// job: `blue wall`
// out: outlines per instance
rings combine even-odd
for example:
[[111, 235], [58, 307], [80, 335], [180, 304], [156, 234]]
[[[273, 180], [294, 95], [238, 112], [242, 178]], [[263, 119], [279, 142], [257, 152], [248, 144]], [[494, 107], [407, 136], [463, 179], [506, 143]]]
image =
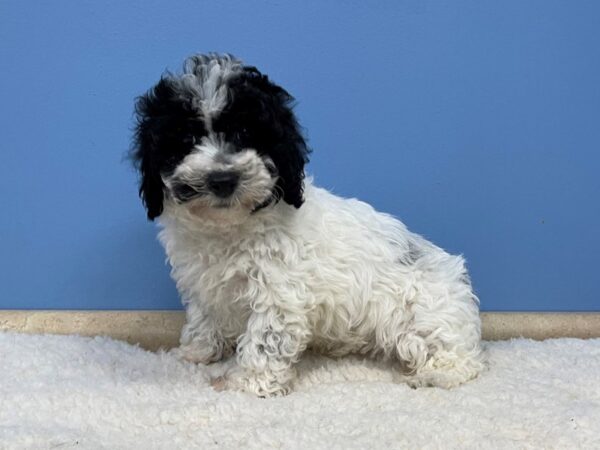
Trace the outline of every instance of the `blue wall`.
[[298, 113], [315, 151], [309, 169], [319, 183], [344, 196], [356, 196], [402, 218], [410, 227], [451, 251], [466, 255], [484, 310], [600, 310], [598, 279], [600, 250], [600, 2], [531, 0], [429, 2], [424, 0], [377, 2], [298, 1], [294, 2], [200, 1], [63, 1], [49, 2], [0, 0], [0, 308], [179, 308], [179, 302], [152, 225], [146, 222], [136, 191], [136, 176], [123, 159], [131, 135], [133, 99], [151, 85], [166, 68], [177, 69], [185, 56], [196, 51], [230, 51], [264, 70], [299, 98]]

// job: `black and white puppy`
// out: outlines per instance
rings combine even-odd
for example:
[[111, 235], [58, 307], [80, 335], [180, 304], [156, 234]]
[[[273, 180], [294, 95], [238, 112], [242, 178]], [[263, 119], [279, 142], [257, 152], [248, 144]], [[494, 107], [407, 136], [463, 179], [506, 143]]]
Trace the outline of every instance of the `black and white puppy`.
[[172, 275], [185, 304], [187, 319], [177, 354], [191, 361], [208, 364], [236, 352], [237, 365], [220, 383], [221, 387], [242, 390], [263, 396], [288, 393], [293, 384], [296, 363], [307, 348], [337, 356], [353, 352], [395, 360], [411, 386], [438, 386], [449, 388], [473, 378], [483, 369], [478, 301], [473, 293], [463, 258], [451, 255], [407, 229], [400, 221], [357, 200], [337, 197], [304, 179], [304, 166], [309, 152], [292, 109], [293, 97], [260, 72], [230, 55], [207, 54], [187, 58], [181, 75], [167, 74], [136, 103], [137, 124], [133, 156], [141, 175], [140, 193], [150, 219], [158, 218], [161, 226], [159, 236], [172, 267]]

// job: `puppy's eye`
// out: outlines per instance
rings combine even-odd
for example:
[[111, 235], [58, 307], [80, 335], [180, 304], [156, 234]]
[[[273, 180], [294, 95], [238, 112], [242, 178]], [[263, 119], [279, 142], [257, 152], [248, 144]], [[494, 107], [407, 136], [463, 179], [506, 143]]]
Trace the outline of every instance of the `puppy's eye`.
[[247, 142], [250, 138], [250, 134], [249, 130], [245, 127], [240, 127], [235, 133], [235, 139], [237, 142], [241, 142], [243, 143]]
[[197, 144], [197, 137], [191, 134], [188, 134], [183, 136], [183, 141], [186, 146], [190, 146], [191, 147]]

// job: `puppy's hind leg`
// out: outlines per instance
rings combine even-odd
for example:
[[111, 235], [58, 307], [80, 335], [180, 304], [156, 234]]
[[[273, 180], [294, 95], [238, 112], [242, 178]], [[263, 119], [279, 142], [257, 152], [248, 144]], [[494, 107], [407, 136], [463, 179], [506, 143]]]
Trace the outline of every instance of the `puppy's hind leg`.
[[421, 387], [439, 387], [447, 389], [455, 387], [476, 377], [485, 367], [485, 359], [478, 340], [473, 334], [469, 340], [466, 336], [464, 342], [454, 343], [439, 338], [445, 334], [438, 330], [430, 333], [418, 332], [411, 330], [398, 336], [396, 342], [396, 355], [405, 370], [401, 379], [414, 388]]
[[455, 387], [474, 378], [485, 369], [485, 357], [480, 345], [478, 326], [477, 322], [462, 328], [463, 334], [455, 334], [446, 329], [440, 324], [438, 328], [433, 327], [428, 329], [421, 328], [413, 322], [412, 326], [407, 330], [401, 330], [396, 336], [392, 344], [385, 353], [394, 355], [403, 367], [401, 379], [412, 387], [439, 387], [447, 389]]
[[446, 389], [454, 388], [464, 383], [477, 377], [480, 372], [485, 368], [484, 360], [480, 351], [474, 351], [470, 354], [466, 354], [449, 351], [441, 350], [428, 357], [426, 363], [420, 367], [413, 373], [405, 376], [404, 379], [408, 385], [414, 388], [423, 387], [440, 387]]
[[457, 386], [474, 378], [485, 369], [485, 355], [481, 347], [481, 324], [479, 315], [477, 298], [473, 293], [462, 258], [448, 257], [441, 267], [432, 266], [435, 270], [424, 271], [414, 284], [416, 295], [411, 300], [408, 316], [404, 310], [392, 316], [393, 320], [389, 322], [387, 336], [395, 336], [396, 355], [409, 371], [405, 379], [412, 387], [436, 386], [448, 389]]

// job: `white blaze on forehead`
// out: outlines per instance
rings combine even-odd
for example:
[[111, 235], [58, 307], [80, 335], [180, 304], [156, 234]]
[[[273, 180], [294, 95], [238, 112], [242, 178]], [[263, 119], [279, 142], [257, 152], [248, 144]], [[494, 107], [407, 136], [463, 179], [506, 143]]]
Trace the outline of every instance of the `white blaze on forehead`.
[[226, 80], [230, 75], [239, 71], [242, 69], [242, 62], [239, 60], [229, 55], [199, 55], [188, 58], [184, 65], [184, 73], [182, 80], [185, 85], [194, 92], [198, 100], [196, 106], [202, 114], [208, 131], [212, 131], [212, 118], [225, 107], [227, 100], [227, 91]]
[[224, 151], [225, 144], [222, 142], [212, 134], [211, 135], [203, 137], [200, 142], [200, 144], [195, 146], [195, 151], [204, 155], [207, 157], [213, 158], [220, 152]]

